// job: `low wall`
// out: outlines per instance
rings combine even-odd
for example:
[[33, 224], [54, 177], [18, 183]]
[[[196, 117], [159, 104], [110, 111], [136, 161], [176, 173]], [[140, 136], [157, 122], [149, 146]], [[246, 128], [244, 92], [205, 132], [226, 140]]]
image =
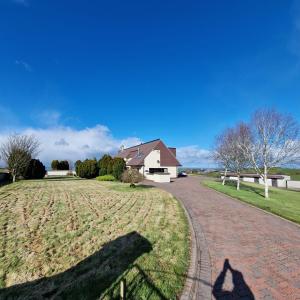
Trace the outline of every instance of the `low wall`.
[[287, 183], [287, 188], [292, 189], [300, 189], [300, 181], [291, 180], [287, 180], [286, 185]]
[[[284, 175], [282, 176], [285, 178], [281, 179], [276, 179], [277, 187], [284, 188], [298, 188], [300, 189], [299, 183], [300, 181], [290, 181], [290, 176]], [[241, 181], [255, 183], [255, 181], [254, 177], [242, 177], [241, 175]], [[237, 176], [230, 176], [226, 178], [228, 179], [231, 180], [237, 180]], [[259, 178], [258, 181], [259, 184], [264, 185], [264, 182], [262, 178]], [[271, 186], [272, 186], [272, 179], [267, 179], [268, 185]], [[289, 185], [287, 185], [287, 182], [293, 182]], [[224, 177], [222, 174], [221, 179], [225, 178]]]
[[46, 176], [61, 176], [76, 175], [76, 172], [71, 170], [50, 170], [52, 171], [47, 171]]
[[154, 174], [149, 174], [145, 175], [146, 178], [155, 182], [162, 183], [171, 182], [171, 174], [167, 173], [152, 173]]

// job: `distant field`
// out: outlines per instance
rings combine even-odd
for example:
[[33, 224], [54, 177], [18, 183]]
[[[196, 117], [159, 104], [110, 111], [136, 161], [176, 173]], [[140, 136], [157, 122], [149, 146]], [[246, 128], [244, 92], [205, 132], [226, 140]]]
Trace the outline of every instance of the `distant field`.
[[300, 174], [298, 175], [291, 175], [291, 180], [296, 180], [300, 181]]
[[52, 298], [71, 299], [118, 299], [119, 283], [122, 278], [126, 278], [128, 289], [128, 299], [175, 299], [183, 288], [189, 257], [189, 233], [188, 224], [184, 213], [178, 202], [166, 192], [151, 187], [140, 187], [136, 189], [129, 189], [126, 185], [117, 183], [102, 183], [95, 180], [58, 179], [52, 178], [43, 180], [23, 181], [0, 188], [0, 226], [1, 230], [0, 251], [0, 298], [23, 299], [29, 298], [40, 299]]
[[[291, 180], [300, 180], [300, 169], [282, 168], [272, 168], [269, 172], [269, 174], [279, 174], [291, 176]], [[221, 171], [217, 171], [201, 173], [200, 174], [208, 177], [219, 178], [220, 178], [221, 174], [223, 171], [222, 169]], [[257, 172], [253, 169], [248, 169], [244, 171], [242, 172], [244, 173], [255, 173]]]
[[236, 191], [236, 182], [227, 182], [224, 187], [219, 181], [208, 180], [204, 180], [203, 184], [218, 191], [258, 207], [300, 224], [300, 192], [295, 191], [291, 191], [275, 188], [270, 187], [270, 198], [265, 200], [264, 196], [264, 186], [252, 183], [241, 183], [241, 191]]

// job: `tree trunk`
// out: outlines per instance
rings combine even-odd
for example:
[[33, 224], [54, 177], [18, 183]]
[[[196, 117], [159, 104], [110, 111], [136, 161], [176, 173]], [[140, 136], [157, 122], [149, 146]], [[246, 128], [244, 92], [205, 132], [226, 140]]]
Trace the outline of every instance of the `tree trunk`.
[[237, 174], [237, 190], [240, 190], [240, 174]]
[[17, 181], [16, 180], [16, 174], [13, 174], [13, 182]]
[[225, 168], [224, 177], [223, 178], [222, 185], [225, 185], [226, 178], [227, 172], [227, 168]]
[[268, 182], [267, 173], [267, 169], [265, 165], [264, 168], [264, 177], [265, 193], [265, 198], [268, 199], [269, 197], [269, 191]]

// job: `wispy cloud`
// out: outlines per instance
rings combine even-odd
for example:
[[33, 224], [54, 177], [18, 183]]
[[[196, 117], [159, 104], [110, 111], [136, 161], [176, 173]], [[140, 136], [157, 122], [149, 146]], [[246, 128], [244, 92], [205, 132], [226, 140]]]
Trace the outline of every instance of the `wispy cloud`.
[[34, 71], [33, 70], [30, 64], [22, 60], [15, 60], [15, 64], [20, 66], [23, 67], [26, 71], [30, 72]]
[[57, 126], [61, 125], [61, 114], [59, 111], [50, 109], [51, 110], [46, 110], [36, 113], [32, 116], [32, 119], [38, 122], [40, 127], [42, 125], [49, 127]]
[[203, 149], [196, 145], [190, 145], [192, 146], [187, 146], [178, 148], [177, 151], [177, 156], [182, 165], [188, 167], [213, 167], [214, 163], [211, 158], [210, 151], [206, 149]]

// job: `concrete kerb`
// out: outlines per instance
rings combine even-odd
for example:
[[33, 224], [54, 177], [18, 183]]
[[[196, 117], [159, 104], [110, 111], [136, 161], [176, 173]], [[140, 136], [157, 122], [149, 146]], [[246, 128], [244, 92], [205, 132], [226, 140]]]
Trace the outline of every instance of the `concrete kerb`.
[[191, 300], [203, 299], [205, 300], [212, 299], [211, 268], [211, 262], [209, 252], [205, 238], [201, 226], [197, 223], [193, 222], [192, 212], [189, 211], [185, 205], [182, 200], [168, 192], [173, 197], [177, 199], [183, 208], [188, 220], [191, 234], [190, 262], [186, 280], [184, 288], [180, 297], [181, 300]]

